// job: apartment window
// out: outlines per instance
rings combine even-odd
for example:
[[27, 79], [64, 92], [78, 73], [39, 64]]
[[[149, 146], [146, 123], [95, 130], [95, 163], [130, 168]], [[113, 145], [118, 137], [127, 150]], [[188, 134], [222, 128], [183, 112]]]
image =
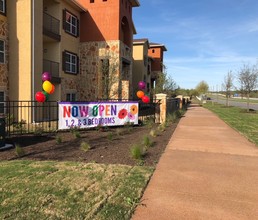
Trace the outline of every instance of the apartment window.
[[1, 40], [0, 41], [0, 63], [5, 63], [5, 41]]
[[4, 0], [0, 0], [0, 13], [5, 14], [6, 12], [6, 1]]
[[68, 51], [64, 51], [63, 54], [63, 68], [64, 72], [73, 74], [77, 74], [78, 73], [79, 61], [78, 55]]
[[74, 93], [67, 93], [66, 96], [66, 101], [71, 102], [77, 101], [76, 100], [76, 94]]
[[103, 2], [106, 2], [108, 0], [103, 0]]
[[155, 53], [155, 50], [153, 48], [152, 53]]
[[90, 3], [94, 3], [94, 0], [90, 0]]
[[79, 35], [79, 19], [73, 14], [66, 10], [64, 10], [63, 15], [63, 27], [65, 31], [66, 32], [76, 37], [80, 36]]
[[4, 92], [0, 92], [0, 112], [2, 115], [5, 111], [4, 110]]

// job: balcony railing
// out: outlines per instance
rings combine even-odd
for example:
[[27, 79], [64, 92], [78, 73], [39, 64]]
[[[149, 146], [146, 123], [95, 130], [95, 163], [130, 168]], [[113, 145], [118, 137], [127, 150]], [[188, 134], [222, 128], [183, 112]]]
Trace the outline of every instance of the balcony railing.
[[62, 40], [61, 39], [60, 30], [60, 20], [57, 19], [50, 15], [46, 13], [43, 13], [43, 34], [48, 36], [58, 41]]
[[59, 75], [59, 63], [57, 62], [52, 61], [44, 59], [43, 62], [43, 72], [47, 72], [51, 73], [52, 77], [52, 80], [51, 81], [55, 83], [61, 83], [61, 79]]

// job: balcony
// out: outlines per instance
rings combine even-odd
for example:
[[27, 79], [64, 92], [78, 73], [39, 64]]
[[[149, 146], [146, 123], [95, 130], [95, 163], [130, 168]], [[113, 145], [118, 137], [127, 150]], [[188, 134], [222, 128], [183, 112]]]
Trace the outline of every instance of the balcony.
[[43, 34], [57, 41], [59, 41], [61, 40], [60, 29], [60, 20], [57, 19], [50, 15], [46, 13], [43, 13]]
[[56, 83], [61, 83], [61, 79], [59, 75], [59, 63], [57, 62], [52, 61], [44, 59], [43, 62], [43, 72], [47, 72], [51, 73], [52, 77], [51, 82]]

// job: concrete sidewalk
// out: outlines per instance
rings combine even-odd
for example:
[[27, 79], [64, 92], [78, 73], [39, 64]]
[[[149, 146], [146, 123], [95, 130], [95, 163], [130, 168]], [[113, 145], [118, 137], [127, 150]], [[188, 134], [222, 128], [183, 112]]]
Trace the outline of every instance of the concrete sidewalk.
[[165, 152], [162, 156], [143, 196], [141, 203], [137, 208], [131, 220], [178, 220], [187, 219], [210, 220], [214, 219], [227, 220], [254, 220], [258, 219], [258, 147], [251, 143], [244, 137], [227, 125], [214, 114], [202, 107], [192, 106], [188, 110], [184, 117], [180, 121], [167, 147]]

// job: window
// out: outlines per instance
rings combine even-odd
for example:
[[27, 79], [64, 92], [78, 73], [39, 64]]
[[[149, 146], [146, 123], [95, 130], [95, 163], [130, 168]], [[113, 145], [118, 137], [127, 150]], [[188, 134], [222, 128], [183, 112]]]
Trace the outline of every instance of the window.
[[78, 73], [79, 59], [77, 55], [71, 52], [65, 51], [63, 53], [63, 71], [67, 73], [76, 74]]
[[2, 115], [5, 111], [4, 110], [4, 92], [0, 92], [0, 115], [2, 112]]
[[94, 0], [90, 0], [90, 3], [94, 3]]
[[67, 101], [71, 102], [76, 101], [76, 94], [74, 93], [67, 93], [66, 96], [66, 101]]
[[6, 1], [4, 0], [0, 0], [0, 13], [5, 14], [6, 12]]
[[155, 50], [153, 48], [152, 53], [155, 53]]
[[1, 40], [0, 41], [0, 63], [5, 63], [5, 41]]
[[63, 27], [65, 31], [66, 32], [76, 37], [80, 36], [79, 35], [79, 21], [77, 17], [68, 11], [66, 10], [64, 10], [63, 19]]

